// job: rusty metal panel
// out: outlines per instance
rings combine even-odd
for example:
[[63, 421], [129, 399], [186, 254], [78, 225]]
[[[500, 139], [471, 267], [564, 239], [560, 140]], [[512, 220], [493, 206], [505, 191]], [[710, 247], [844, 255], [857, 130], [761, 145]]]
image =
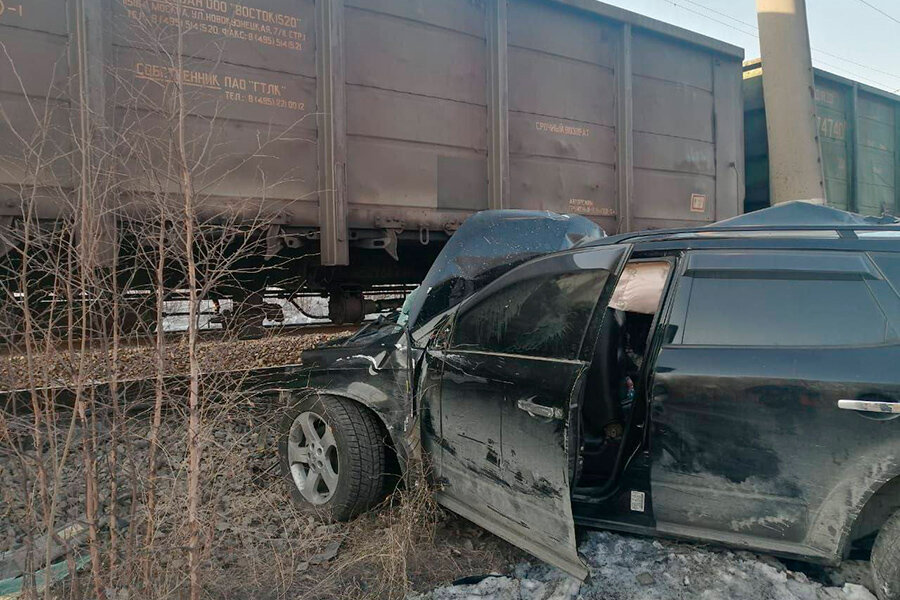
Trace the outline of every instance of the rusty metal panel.
[[[486, 34], [487, 20], [485, 3], [467, 1], [356, 0], [348, 3], [346, 14], [347, 91], [348, 97], [348, 193], [351, 206], [351, 226], [377, 228], [380, 222], [403, 222], [405, 227], [417, 227], [425, 221], [423, 210], [480, 210], [488, 207], [487, 139], [488, 135], [488, 65]], [[363, 205], [380, 212], [373, 222], [371, 209], [362, 210]]]
[[318, 42], [317, 61], [317, 94], [318, 158], [320, 255], [322, 264], [328, 266], [343, 266], [349, 264], [348, 197], [346, 185], [347, 155], [345, 55], [345, 13], [343, 0], [318, 0], [316, 7], [316, 38]]
[[[68, 102], [33, 98], [29, 101], [24, 98], [0, 93], [0, 103], [6, 118], [0, 118], [0, 200], [20, 198], [18, 193], [5, 185], [17, 185], [24, 181], [33, 180], [35, 164], [23, 150], [19, 139], [32, 140], [43, 145], [42, 150], [47, 153], [45, 159], [52, 162], [42, 170], [40, 183], [50, 186], [70, 187], [72, 183], [72, 175], [70, 157], [73, 151], [72, 133]], [[9, 206], [0, 206], [0, 214], [21, 214], [17, 202]], [[46, 116], [46, 126], [41, 122]]]
[[527, 49], [607, 67], [611, 69], [616, 66], [618, 35], [618, 27], [613, 22], [606, 22], [588, 15], [548, 3], [531, 0], [521, 0], [511, 4], [511, 10], [509, 16], [509, 44], [514, 47]]
[[348, 134], [356, 136], [451, 146], [485, 152], [487, 147], [487, 133], [484, 126], [486, 119], [486, 108], [482, 106], [395, 92], [360, 86], [348, 86]]
[[616, 181], [617, 142], [616, 67], [619, 55], [619, 30], [615, 23], [543, 2], [524, 1], [509, 3], [510, 182], [512, 207], [584, 214], [600, 222], [609, 230], [614, 230], [617, 210]]
[[[638, 230], [692, 224], [696, 225], [697, 221], [706, 222], [714, 221], [715, 178], [682, 173], [672, 173], [656, 170], [642, 169], [635, 167], [635, 178], [634, 228]], [[704, 201], [692, 212], [691, 208], [691, 198], [697, 195], [705, 197]], [[652, 199], [652, 202], [641, 202], [640, 199]]]
[[489, 55], [488, 90], [488, 137], [490, 146], [488, 150], [489, 172], [489, 208], [494, 209], [501, 209], [509, 205], [510, 186], [509, 169], [509, 119], [509, 35], [508, 4], [507, 0], [491, 0], [487, 10], [489, 23], [488, 51]]
[[634, 83], [635, 130], [647, 133], [708, 142], [714, 142], [713, 127], [713, 112], [714, 96], [709, 92], [680, 83], [653, 79], [635, 74]]
[[675, 82], [713, 92], [713, 75], [710, 64], [711, 56], [709, 52], [697, 48], [693, 48], [656, 35], [640, 34], [636, 36], [633, 51], [633, 70], [635, 74], [670, 82]]
[[[227, 209], [254, 215], [254, 207], [264, 205], [264, 212], [281, 222], [314, 226], [320, 221], [301, 206], [316, 202], [318, 168], [317, 147], [317, 108], [315, 6], [312, 0], [249, 0], [241, 3], [224, 0], [211, 2], [184, 2], [181, 18], [184, 28], [184, 77], [189, 116], [186, 124], [191, 156], [204, 154], [207, 167], [196, 174], [197, 186], [203, 190], [200, 211]], [[166, 55], [177, 41], [178, 15], [173, 3], [138, 0], [109, 0], [112, 7], [113, 48], [109, 66], [113, 74], [109, 92], [116, 106], [116, 125], [125, 136], [126, 146], [138, 138], [170, 135], [171, 125], [160, 110], [172, 96], [176, 74]], [[120, 151], [125, 167], [124, 187], [134, 192], [153, 191], [153, 184], [145, 179], [148, 160], [160, 165], [165, 146], [150, 146], [149, 155], [140, 162], [124, 148]]]
[[[200, 58], [265, 69], [270, 71], [315, 77], [315, 6], [313, 0], [257, 0], [238, 3], [224, 0], [204, 2], [185, 0], [182, 21], [185, 29], [184, 42], [185, 53], [194, 58]], [[113, 0], [113, 43], [117, 45], [152, 49], [158, 46], [158, 35], [163, 27], [176, 28], [178, 15], [174, 1]]]
[[538, 116], [522, 113], [512, 113], [510, 117], [510, 127], [515, 133], [510, 142], [510, 153], [517, 155], [533, 157], [562, 158], [610, 165], [614, 165], [616, 160], [616, 146], [615, 129], [590, 123]]
[[612, 69], [534, 51], [529, 49], [511, 48], [509, 60], [510, 111], [565, 118], [612, 127], [615, 123], [615, 77]]
[[[404, 143], [397, 141], [370, 139], [351, 136], [348, 145], [348, 162], [352, 167], [348, 172], [348, 188], [353, 194], [351, 198], [354, 210], [362, 205], [384, 209], [384, 216], [415, 223], [419, 221], [423, 211], [438, 209], [484, 209], [487, 205], [486, 193], [487, 165], [483, 157], [469, 151]], [[364, 228], [375, 226], [374, 222], [354, 221], [351, 214], [351, 225]], [[448, 188], [439, 191], [438, 186], [439, 180]], [[453, 206], [454, 199], [460, 202], [460, 206]]]
[[[71, 171], [67, 156], [71, 156], [73, 149], [68, 97], [69, 64], [67, 53], [67, 4], [60, 0], [35, 0], [31, 2], [5, 5], [0, 17], [0, 36], [6, 52], [0, 52], [0, 102], [4, 115], [0, 120], [0, 184], [15, 185], [34, 178], [34, 166], [20, 140], [28, 140], [42, 144], [47, 159], [53, 159], [53, 164], [42, 171], [40, 182], [47, 185], [71, 186]], [[9, 187], [0, 187], [0, 214], [20, 214], [17, 190]], [[41, 122], [46, 115], [46, 125]]]
[[481, 38], [486, 38], [486, 23], [482, 6], [483, 0], [460, 2], [444, 0], [346, 0], [346, 6], [400, 18], [455, 31]]
[[[717, 100], [725, 107], [740, 105], [739, 62], [727, 62], [728, 67], [734, 72], [734, 82], [714, 90], [714, 56], [654, 34], [636, 33], [633, 37], [634, 164], [635, 168], [632, 211], [634, 229], [663, 227], [673, 223], [706, 222], [716, 220], [717, 182], [730, 174], [719, 169], [717, 163], [717, 137], [715, 113]], [[738, 130], [731, 130], [731, 135], [720, 141], [727, 146], [740, 145]], [[727, 192], [736, 208], [738, 189], [736, 182]], [[730, 119], [741, 120], [741, 110], [731, 111]], [[737, 148], [730, 148], [731, 155], [735, 154]], [[735, 168], [739, 168], [734, 157]]]
[[0, 20], [0, 37], [6, 49], [6, 53], [0, 53], [0, 93], [19, 95], [26, 94], [30, 97], [59, 97], [67, 95], [67, 82], [69, 75], [67, 59], [67, 39], [56, 35], [15, 27], [3, 26]]
[[[315, 133], [296, 131], [293, 135], [261, 140], [258, 125], [237, 120], [224, 120], [210, 131], [208, 118], [189, 117], [186, 121], [189, 153], [196, 156], [204, 147], [214, 168], [197, 171], [195, 181], [198, 188], [203, 190], [203, 196], [212, 195], [221, 198], [251, 199], [260, 197], [260, 190], [266, 190], [266, 201], [313, 199], [318, 188], [316, 178], [308, 174], [316, 172], [317, 162]], [[166, 144], [148, 144], [140, 156], [136, 156], [125, 146], [117, 152], [124, 162], [125, 171], [128, 175], [120, 185], [132, 192], [153, 191], [159, 182], [146, 180], [145, 164], [165, 164]], [[161, 115], [143, 110], [139, 111], [120, 108], [117, 112], [117, 120], [121, 128], [139, 127], [144, 135], [166, 135], [170, 126]], [[265, 152], [254, 153], [246, 150], [236, 152], [234, 148], [245, 149], [256, 148], [262, 140], [265, 145]], [[177, 192], [174, 181], [169, 191]]]
[[[205, 155], [204, 163], [211, 167], [196, 173], [197, 185], [207, 194], [249, 201], [254, 198], [302, 200], [309, 201], [315, 199], [317, 162], [315, 107], [316, 103], [315, 81], [304, 77], [282, 78], [268, 71], [203, 60], [192, 60], [185, 63], [193, 82], [187, 93], [191, 111], [186, 126], [190, 143], [188, 149], [192, 156]], [[155, 53], [118, 47], [115, 58], [121, 83], [115, 90], [118, 126], [123, 132], [137, 132], [137, 137], [165, 139], [170, 133], [171, 123], [155, 110], [171, 92], [171, 73]], [[153, 191], [152, 182], [143, 183], [146, 164], [165, 164], [164, 157], [156, 155], [167, 151], [165, 144], [149, 144], [150, 155], [141, 163], [124, 150], [119, 154], [125, 158], [126, 187], [134, 191]], [[139, 142], [136, 138], [126, 133], [126, 141]]]
[[617, 184], [616, 231], [629, 231], [632, 226], [632, 208], [634, 193], [634, 145], [635, 147], [633, 88], [633, 29], [631, 24], [627, 23], [622, 25], [619, 58], [617, 66], [617, 121], [616, 134], [617, 154], [616, 158]]
[[852, 175], [849, 168], [851, 152], [851, 136], [856, 134], [848, 126], [848, 115], [849, 105], [847, 89], [827, 81], [817, 80], [815, 93], [817, 113], [818, 131], [822, 156], [826, 195], [829, 205], [846, 210], [851, 209], [852, 185]]
[[545, 210], [566, 213], [585, 214], [609, 231], [615, 231], [616, 197], [616, 176], [614, 166], [556, 159], [552, 160], [514, 156], [511, 158], [512, 196], [515, 200], [515, 208]]
[[[49, 33], [64, 37], [68, 37], [68, 0], [23, 0], [15, 1], [7, 0], [2, 4], [3, 9], [0, 13], [0, 26], [6, 26], [25, 29], [34, 32]], [[4, 41], [6, 39], [4, 30]]]
[[694, 174], [705, 177], [716, 177], [716, 165], [715, 144], [701, 141], [655, 135], [642, 132], [635, 132], [634, 139], [635, 168], [652, 169], [675, 173]]
[[[287, 78], [267, 70], [196, 59], [184, 60], [186, 95], [193, 115], [219, 119], [223, 121], [236, 120], [255, 123], [288, 126], [294, 128], [315, 130], [315, 119], [308, 116], [316, 111], [316, 83], [314, 79], [299, 77]], [[134, 106], [150, 110], [161, 106], [167, 93], [171, 96], [174, 72], [157, 53], [121, 47], [116, 49], [114, 60], [118, 67], [116, 71], [121, 83], [115, 91], [119, 106]], [[254, 147], [245, 150], [253, 153]]]
[[[436, 28], [414, 21], [348, 7], [346, 11], [346, 29], [347, 83], [484, 105], [486, 97], [486, 67], [485, 44], [483, 40], [448, 30]], [[465, 0], [456, 0], [453, 4], [466, 5]]]

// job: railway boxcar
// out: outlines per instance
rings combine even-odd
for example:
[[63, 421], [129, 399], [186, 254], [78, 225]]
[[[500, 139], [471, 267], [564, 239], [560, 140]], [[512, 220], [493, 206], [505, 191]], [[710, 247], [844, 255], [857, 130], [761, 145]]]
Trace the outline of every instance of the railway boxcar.
[[[900, 96], [815, 68], [816, 107], [827, 202], [829, 206], [872, 216], [897, 213], [900, 208], [900, 156], [898, 142], [900, 138]], [[746, 139], [746, 210], [751, 211], [770, 206], [767, 134], [761, 61], [757, 59], [744, 64], [744, 100]]]
[[[183, 120], [200, 221], [266, 219], [265, 250], [238, 289], [254, 291], [273, 285], [332, 295], [332, 305], [352, 321], [363, 313], [362, 294], [381, 284], [418, 282], [448, 236], [470, 213], [489, 208], [541, 209], [586, 215], [611, 233], [649, 228], [695, 225], [734, 216], [743, 208], [742, 49], [591, 0], [3, 0], [0, 20], [0, 225], [13, 228], [32, 189], [76, 190], [83, 180], [77, 161], [49, 161], [32, 146], [38, 138], [62, 157], [78, 156], [87, 132], [109, 131], [98, 138], [112, 146], [111, 189], [122, 199], [114, 209], [116, 223], [153, 218], [159, 196], [174, 191], [156, 175], [171, 137], [171, 88], [191, 94]], [[52, 194], [33, 205], [42, 220], [64, 218], [72, 205]], [[38, 172], [28, 162], [46, 160]]]

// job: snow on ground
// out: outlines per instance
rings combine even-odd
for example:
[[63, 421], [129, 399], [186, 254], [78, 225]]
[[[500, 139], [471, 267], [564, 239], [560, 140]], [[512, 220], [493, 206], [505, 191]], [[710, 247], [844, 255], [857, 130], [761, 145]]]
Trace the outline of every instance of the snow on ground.
[[490, 577], [474, 584], [447, 586], [419, 596], [415, 600], [674, 600], [687, 599], [710, 600], [875, 600], [875, 596], [864, 586], [865, 570], [852, 562], [840, 570], [824, 570], [816, 582], [803, 573], [789, 570], [776, 559], [749, 553], [707, 548], [702, 546], [601, 532], [589, 532], [579, 547], [590, 568], [590, 579], [581, 585], [557, 569], [538, 562], [518, 564], [510, 577]]
[[[302, 325], [318, 323], [328, 323], [328, 298], [311, 297], [300, 300], [304, 308], [310, 315], [324, 315], [325, 319], [311, 319], [296, 309], [292, 304], [285, 300], [276, 298], [267, 298], [265, 301], [282, 305], [285, 316], [284, 325]], [[185, 313], [164, 317], [164, 331], [183, 331], [187, 329], [188, 319]], [[199, 322], [201, 328], [218, 328], [219, 326], [210, 324], [213, 310], [213, 303], [209, 301], [201, 301], [201, 309], [205, 314], [200, 315]], [[172, 301], [166, 303], [166, 310], [171, 312], [186, 313], [189, 305], [186, 301]], [[230, 300], [223, 300], [223, 308], [230, 309], [232, 304]], [[276, 323], [265, 321], [265, 325], [276, 325]]]

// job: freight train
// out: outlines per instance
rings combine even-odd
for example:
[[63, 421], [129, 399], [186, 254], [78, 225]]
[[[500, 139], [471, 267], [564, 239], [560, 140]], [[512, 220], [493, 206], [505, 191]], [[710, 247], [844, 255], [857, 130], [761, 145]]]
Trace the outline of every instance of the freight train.
[[[897, 213], [900, 208], [900, 111], [900, 96], [814, 68], [816, 110], [827, 201], [830, 206], [871, 216]], [[763, 96], [763, 69], [759, 59], [744, 64], [744, 92], [746, 180], [745, 208], [747, 212], [769, 206], [769, 172], [765, 106]]]
[[[143, 260], [156, 248], [178, 248], [178, 237], [164, 229], [187, 201], [198, 225], [191, 244], [220, 239], [222, 261], [241, 254], [227, 278], [205, 283], [204, 298], [272, 309], [263, 296], [327, 295], [333, 321], [357, 321], [374, 306], [364, 298], [403, 291], [420, 280], [443, 244], [467, 216], [484, 209], [523, 208], [585, 215], [611, 233], [708, 223], [743, 212], [746, 186], [754, 203], [763, 202], [759, 115], [753, 114], [752, 172], [745, 176], [743, 49], [593, 0], [35, 0], [20, 3], [4, 0], [0, 12], [0, 251], [5, 255], [10, 290], [43, 278], [21, 277], [22, 222], [49, 228], [81, 211], [102, 243], [94, 254], [116, 256], [120, 286], [149, 294], [161, 284], [175, 296], [185, 277], [182, 261]], [[865, 168], [852, 185], [867, 189]], [[250, 319], [274, 316], [256, 309]]]

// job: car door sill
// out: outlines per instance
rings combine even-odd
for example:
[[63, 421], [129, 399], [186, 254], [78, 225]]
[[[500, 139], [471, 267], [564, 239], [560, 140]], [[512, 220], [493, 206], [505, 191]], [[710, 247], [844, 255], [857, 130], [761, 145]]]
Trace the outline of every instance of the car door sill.
[[785, 542], [726, 531], [720, 531], [663, 522], [658, 522], [657, 530], [662, 536], [682, 538], [721, 544], [736, 549], [743, 549], [814, 562], [829, 564], [836, 564], [839, 559], [805, 544], [793, 542]]
[[645, 536], [658, 537], [659, 534], [656, 528], [648, 526], [626, 523], [620, 521], [608, 520], [591, 517], [583, 517], [576, 515], [575, 520], [576, 525], [596, 529], [600, 529]]
[[804, 544], [771, 540], [764, 540], [745, 535], [667, 523], [658, 523], [656, 528], [576, 515], [575, 519], [576, 525], [638, 535], [678, 539], [700, 543], [717, 544], [737, 550], [745, 550], [828, 565], [837, 565], [840, 560]]
[[589, 572], [584, 563], [576, 555], [566, 556], [571, 553], [566, 549], [549, 547], [522, 536], [499, 521], [488, 517], [451, 496], [442, 492], [437, 492], [435, 496], [439, 504], [480, 526], [493, 532], [506, 541], [522, 549], [540, 559], [559, 568], [582, 581], [586, 578]]

